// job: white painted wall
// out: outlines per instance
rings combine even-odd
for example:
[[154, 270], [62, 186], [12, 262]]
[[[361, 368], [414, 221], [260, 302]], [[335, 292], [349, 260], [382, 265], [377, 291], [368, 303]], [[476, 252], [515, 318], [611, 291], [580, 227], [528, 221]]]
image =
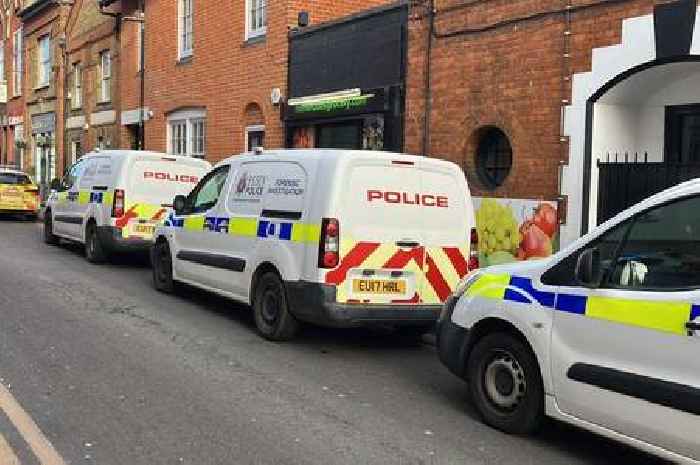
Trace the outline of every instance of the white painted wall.
[[[686, 63], [671, 64], [649, 69], [635, 75], [620, 83], [599, 100], [594, 109], [594, 128], [592, 144], [592, 176], [589, 218], [589, 226], [596, 225], [597, 195], [598, 188], [597, 157], [608, 152], [649, 152], [650, 160], [661, 160], [664, 144], [665, 106], [693, 103], [700, 103], [700, 63]], [[568, 197], [568, 223], [561, 228], [561, 239], [564, 246], [580, 236], [585, 152], [586, 116], [586, 105], [591, 96], [606, 84], [628, 70], [654, 60], [656, 56], [653, 15], [623, 20], [622, 44], [592, 50], [592, 71], [575, 74], [572, 79], [572, 104], [564, 109], [564, 132], [569, 138], [569, 164], [563, 168], [562, 193]], [[695, 28], [691, 54], [700, 55], [700, 21]]]

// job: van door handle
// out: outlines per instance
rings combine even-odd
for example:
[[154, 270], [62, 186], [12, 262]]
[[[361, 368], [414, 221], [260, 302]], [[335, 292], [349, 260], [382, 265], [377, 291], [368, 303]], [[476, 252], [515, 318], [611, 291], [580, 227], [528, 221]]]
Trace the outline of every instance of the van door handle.
[[420, 245], [419, 242], [415, 241], [407, 240], [401, 240], [396, 242], [397, 247], [417, 247]]
[[691, 322], [687, 322], [685, 326], [689, 331], [700, 331], [700, 322], [690, 321]]

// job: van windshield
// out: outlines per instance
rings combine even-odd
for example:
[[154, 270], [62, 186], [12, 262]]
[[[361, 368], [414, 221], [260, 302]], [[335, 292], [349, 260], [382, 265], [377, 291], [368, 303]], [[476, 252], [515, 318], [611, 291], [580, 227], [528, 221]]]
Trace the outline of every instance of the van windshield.
[[0, 173], [0, 184], [11, 185], [27, 185], [31, 184], [31, 180], [27, 175], [20, 173], [9, 173]]

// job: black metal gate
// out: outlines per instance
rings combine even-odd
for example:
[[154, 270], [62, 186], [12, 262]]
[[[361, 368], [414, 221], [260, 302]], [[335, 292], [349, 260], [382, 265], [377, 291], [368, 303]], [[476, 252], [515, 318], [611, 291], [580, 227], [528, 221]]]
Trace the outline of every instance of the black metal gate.
[[700, 163], [686, 164], [659, 162], [649, 162], [647, 154], [640, 158], [636, 153], [633, 158], [626, 154], [622, 157], [616, 154], [612, 160], [609, 154], [604, 161], [598, 160], [599, 176], [599, 189], [597, 211], [598, 225], [629, 207], [652, 195], [685, 181], [700, 177]]

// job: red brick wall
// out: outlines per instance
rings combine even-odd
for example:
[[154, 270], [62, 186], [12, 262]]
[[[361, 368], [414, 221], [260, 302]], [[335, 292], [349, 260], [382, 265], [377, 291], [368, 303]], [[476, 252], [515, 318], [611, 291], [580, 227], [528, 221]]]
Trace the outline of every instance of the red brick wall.
[[146, 149], [166, 151], [167, 115], [177, 109], [189, 107], [205, 107], [207, 114], [207, 135], [206, 150], [207, 158], [213, 162], [243, 151], [245, 143], [246, 109], [252, 104], [259, 105], [266, 130], [265, 147], [280, 147], [284, 145], [284, 135], [279, 108], [271, 104], [270, 91], [277, 86], [286, 96], [288, 41], [288, 29], [297, 25], [297, 11], [305, 10], [310, 12], [312, 24], [387, 2], [383, 0], [364, 1], [354, 0], [289, 0], [285, 2], [268, 2], [268, 22], [266, 39], [255, 43], [245, 43], [245, 20], [242, 2], [236, 3], [238, 10], [232, 10], [231, 2], [194, 2], [194, 51], [192, 59], [178, 64], [177, 47], [177, 0], [152, 0], [147, 3], [146, 18], [146, 104], [155, 116], [146, 125]]
[[[558, 194], [559, 163], [568, 158], [568, 145], [560, 140], [562, 100], [570, 100], [570, 78], [572, 74], [590, 70], [592, 48], [620, 43], [622, 19], [651, 13], [655, 2], [651, 0], [631, 0], [613, 5], [601, 5], [571, 13], [570, 36], [565, 35], [566, 14], [553, 14], [527, 21], [516, 21], [521, 17], [537, 13], [563, 9], [568, 2], [574, 6], [601, 3], [597, 0], [494, 0], [446, 11], [451, 6], [463, 1], [438, 1], [435, 29], [439, 34], [465, 29], [477, 29], [507, 21], [511, 22], [487, 31], [434, 39], [432, 54], [432, 103], [430, 139], [427, 151], [429, 155], [449, 159], [463, 166], [473, 192], [478, 195], [520, 198], [555, 198]], [[408, 61], [405, 141], [407, 152], [421, 153], [424, 124], [425, 98], [425, 63], [428, 23], [423, 5], [412, 7], [409, 23], [409, 57]], [[486, 190], [476, 175], [475, 156], [479, 129], [491, 125], [499, 127], [508, 135], [513, 149], [513, 168], [504, 185], [494, 191]], [[567, 47], [572, 57], [563, 57]]]

